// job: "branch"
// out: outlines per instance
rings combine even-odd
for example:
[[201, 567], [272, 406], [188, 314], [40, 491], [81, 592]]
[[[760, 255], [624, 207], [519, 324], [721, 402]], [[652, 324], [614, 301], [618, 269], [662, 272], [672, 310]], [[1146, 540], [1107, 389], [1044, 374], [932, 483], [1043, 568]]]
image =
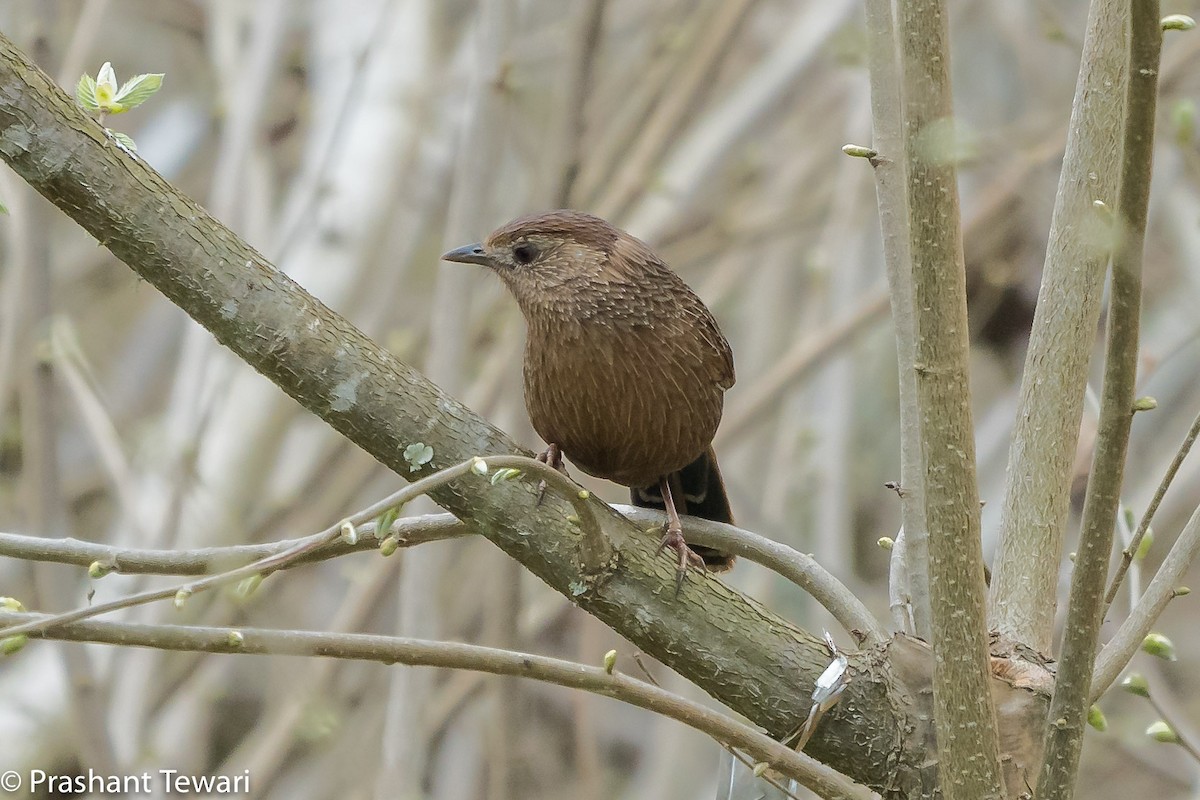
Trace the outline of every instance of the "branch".
[[1123, 550], [1120, 561], [1105, 597], [1105, 611], [1111, 606], [1130, 567], [1145, 535], [1149, 529], [1154, 516], [1167, 491], [1195, 442], [1200, 435], [1200, 414], [1198, 414], [1158, 486], [1140, 521], [1136, 530]]
[[897, 347], [900, 436], [900, 499], [903, 528], [892, 554], [893, 569], [889, 584], [892, 595], [900, 595], [911, 612], [913, 633], [927, 640], [931, 639], [928, 561], [928, 530], [925, 514], [925, 478], [916, 377], [916, 324], [913, 301], [912, 263], [907, 236], [907, 223], [909, 216], [900, 74], [891, 0], [866, 0], [866, 13], [871, 99], [876, 157], [871, 159], [875, 173], [882, 242]]
[[[0, 532], [0, 556], [86, 566], [98, 563], [105, 573], [172, 575], [206, 575], [270, 556], [292, 549], [301, 540], [293, 539], [261, 544], [202, 548], [190, 550], [153, 550], [111, 546], [73, 539], [55, 539]], [[683, 517], [690, 541], [698, 545], [715, 548], [771, 569], [803, 589], [832, 614], [846, 630], [871, 643], [885, 642], [889, 635], [861, 601], [848, 588], [811, 557], [781, 543], [731, 525], [693, 517]], [[374, 520], [357, 526], [358, 536], [352, 543], [339, 536], [277, 568], [285, 569], [339, 557], [354, 552], [377, 550], [387, 538], [394, 538], [398, 547], [408, 547], [472, 534], [471, 529], [448, 513], [399, 518], [385, 532], [378, 531]], [[613, 508], [639, 526], [661, 527], [666, 518], [663, 511], [620, 505]]]
[[1140, 599], [1116, 633], [1100, 651], [1092, 676], [1089, 702], [1094, 702], [1111, 686], [1132, 658], [1168, 603], [1175, 597], [1175, 591], [1182, 581], [1192, 563], [1200, 553], [1200, 507], [1192, 515]]
[[1093, 664], [1105, 603], [1105, 584], [1119, 507], [1137, 376], [1143, 251], [1151, 179], [1158, 75], [1162, 37], [1158, 0], [1131, 3], [1131, 41], [1123, 154], [1119, 191], [1118, 240], [1112, 263], [1106, 351], [1100, 415], [1092, 466], [1086, 493], [1056, 683], [1045, 734], [1044, 760], [1037, 786], [1038, 800], [1070, 800], [1077, 779], [1080, 753], [1089, 706]]
[[925, 469], [925, 512], [927, 521], [932, 644], [934, 652], [934, 703], [941, 790], [946, 800], [982, 800], [1002, 797], [1003, 780], [1000, 766], [995, 704], [989, 689], [989, 666], [985, 620], [981, 527], [968, 368], [968, 333], [965, 277], [956, 176], [946, 7], [942, 0], [901, 0], [898, 6], [907, 136], [905, 156], [908, 162], [909, 232], [916, 320], [915, 374]]
[[[476, 455], [487, 457], [523, 452], [519, 446], [320, 303], [136, 157], [123, 151], [6, 38], [0, 35], [0, 156], [21, 176], [245, 361], [300, 403], [400, 476], [421, 478]], [[603, 533], [619, 549], [618, 558], [602, 572], [587, 575], [579, 562], [584, 533], [569, 520], [574, 508], [555, 495], [539, 506], [534, 488], [517, 481], [488, 486], [470, 474], [430, 493], [431, 498], [573, 602], [718, 699], [776, 735], [788, 734], [808, 712], [807, 697], [795, 687], [812, 685], [829, 661], [824, 642], [707, 575], [690, 578], [676, 597], [671, 562], [655, 554], [656, 541], [592, 498]], [[811, 754], [874, 788], [920, 778], [922, 755], [899, 734], [908, 722], [896, 697], [907, 693], [886, 670], [869, 668], [870, 653], [851, 654], [851, 670], [864, 670], [847, 690], [843, 705], [866, 713], [833, 715], [807, 748]], [[406, 447], [419, 441], [433, 448], [432, 459], [413, 473], [402, 457]]]
[[1093, 205], [1097, 199], [1113, 207], [1120, 154], [1119, 126], [1113, 123], [1122, 118], [1124, 74], [1127, 65], [1125, 0], [1092, 1], [1040, 290], [1027, 354], [1009, 458], [997, 553], [994, 560], [989, 609], [991, 625], [1012, 639], [1049, 654], [1051, 647], [1072, 466], [1076, 451], [1089, 358], [1093, 348], [1100, 311], [1102, 284], [1110, 251], [1109, 226]]
[[1181, 731], [1181, 727], [1176, 721], [1176, 713], [1179, 709], [1176, 705], [1169, 708], [1157, 698], [1153, 692], [1147, 689], [1146, 698], [1162, 721], [1166, 723], [1175, 734], [1177, 744], [1195, 761], [1200, 765], [1200, 747]]
[[357, 525], [377, 516], [389, 508], [402, 505], [475, 469], [478, 459], [472, 459], [428, 476], [407, 486], [385, 499], [319, 533], [295, 541], [286, 549], [253, 562], [200, 580], [162, 589], [150, 590], [96, 605], [92, 605], [57, 614], [43, 616], [39, 621], [31, 622], [6, 630], [6, 636], [35, 633], [40, 630], [163, 599], [174, 598], [179, 604], [195, 593], [257, 576], [264, 577], [322, 548], [337, 539], [357, 539]]
[[[618, 672], [539, 655], [458, 643], [362, 634], [338, 634], [246, 628], [222, 628], [91, 621], [75, 622], [37, 631], [34, 636], [45, 639], [147, 647], [166, 650], [230, 654], [319, 656], [415, 666], [434, 666], [533, 679], [607, 696], [670, 717], [705, 733], [724, 744], [739, 748], [827, 798], [870, 800], [873, 793], [804, 753], [796, 752], [751, 727], [725, 715], [650, 684]], [[0, 621], [21, 620], [16, 627], [38, 626], [50, 619], [49, 615], [0, 613]]]

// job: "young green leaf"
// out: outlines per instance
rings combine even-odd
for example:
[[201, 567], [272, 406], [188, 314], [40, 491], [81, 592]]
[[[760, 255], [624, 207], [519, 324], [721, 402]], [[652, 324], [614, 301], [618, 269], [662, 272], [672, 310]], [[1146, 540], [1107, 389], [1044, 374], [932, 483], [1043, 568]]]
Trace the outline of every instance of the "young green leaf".
[[398, 517], [401, 507], [399, 506], [392, 506], [382, 512], [376, 520], [376, 537], [381, 537], [386, 538], [389, 534], [391, 528]]
[[24, 612], [27, 610], [20, 601], [14, 598], [6, 596], [0, 596], [0, 609], [12, 612]]
[[115, 73], [110, 62], [105, 62], [100, 69], [95, 81], [96, 88], [94, 96], [98, 107], [104, 111], [111, 111], [110, 107], [118, 90]]
[[164, 78], [164, 73], [139, 74], [123, 84], [115, 96], [113, 102], [112, 113], [122, 113], [140, 105], [160, 89]]
[[81, 76], [76, 88], [76, 99], [80, 106], [89, 111], [94, 113], [99, 111], [99, 107], [97, 103], [96, 94], [97, 85], [95, 79], [86, 74]]
[[126, 134], [106, 128], [106, 132], [124, 149], [130, 152], [136, 152], [137, 148], [133, 139]]

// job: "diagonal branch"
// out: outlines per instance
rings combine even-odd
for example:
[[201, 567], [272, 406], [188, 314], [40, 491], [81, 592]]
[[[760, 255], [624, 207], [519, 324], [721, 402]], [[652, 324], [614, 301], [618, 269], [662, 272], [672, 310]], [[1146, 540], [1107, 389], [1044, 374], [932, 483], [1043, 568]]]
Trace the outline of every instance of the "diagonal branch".
[[1094, 702], [1109, 688], [1136, 653], [1146, 636], [1150, 632], [1169, 602], [1177, 596], [1176, 591], [1193, 563], [1200, 557], [1200, 508], [1196, 508], [1144, 592], [1116, 633], [1100, 651], [1092, 677], [1090, 702]]
[[1167, 469], [1134, 532], [1123, 550], [1114, 575], [1111, 580], [1105, 598], [1105, 611], [1109, 608], [1113, 602], [1158, 509], [1166, 493], [1195, 442], [1200, 436], [1200, 415], [1197, 415], [1183, 441]]

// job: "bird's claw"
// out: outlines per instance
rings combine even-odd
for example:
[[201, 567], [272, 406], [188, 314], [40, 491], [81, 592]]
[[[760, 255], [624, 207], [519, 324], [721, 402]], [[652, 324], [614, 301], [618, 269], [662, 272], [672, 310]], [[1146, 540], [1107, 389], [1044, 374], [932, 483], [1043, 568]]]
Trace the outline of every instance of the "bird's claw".
[[694, 567], [705, 573], [707, 568], [702, 558], [688, 547], [684, 538], [680, 527], [668, 523], [656, 553], [657, 554], [668, 548], [674, 551], [677, 558], [676, 577], [676, 596], [680, 593], [689, 566]]
[[[567, 473], [563, 462], [561, 450], [557, 444], [551, 443], [547, 447], [547, 449], [536, 456], [536, 460], [546, 464], [552, 468], [566, 475]], [[538, 484], [536, 506], [540, 507], [544, 499], [547, 488], [547, 483], [545, 479], [541, 479]]]

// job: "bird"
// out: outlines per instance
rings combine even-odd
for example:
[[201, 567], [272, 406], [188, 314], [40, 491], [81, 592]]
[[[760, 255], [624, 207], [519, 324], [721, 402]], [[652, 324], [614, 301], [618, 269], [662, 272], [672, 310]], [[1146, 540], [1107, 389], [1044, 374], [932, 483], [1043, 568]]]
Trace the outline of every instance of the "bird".
[[519, 217], [494, 230], [485, 240], [446, 252], [442, 260], [481, 265], [496, 273], [514, 297], [528, 325], [523, 364], [524, 397], [532, 427], [548, 445], [539, 459], [561, 470], [563, 454], [584, 473], [629, 487], [634, 506], [664, 509], [668, 517], [658, 549], [675, 554], [677, 594], [689, 567], [718, 572], [731, 568], [734, 557], [710, 548], [687, 545], [679, 515], [684, 514], [732, 524], [734, 518], [712, 445], [722, 414], [724, 393], [735, 383], [734, 355], [714, 316], [692, 289], [645, 243], [595, 215], [564, 209]]

